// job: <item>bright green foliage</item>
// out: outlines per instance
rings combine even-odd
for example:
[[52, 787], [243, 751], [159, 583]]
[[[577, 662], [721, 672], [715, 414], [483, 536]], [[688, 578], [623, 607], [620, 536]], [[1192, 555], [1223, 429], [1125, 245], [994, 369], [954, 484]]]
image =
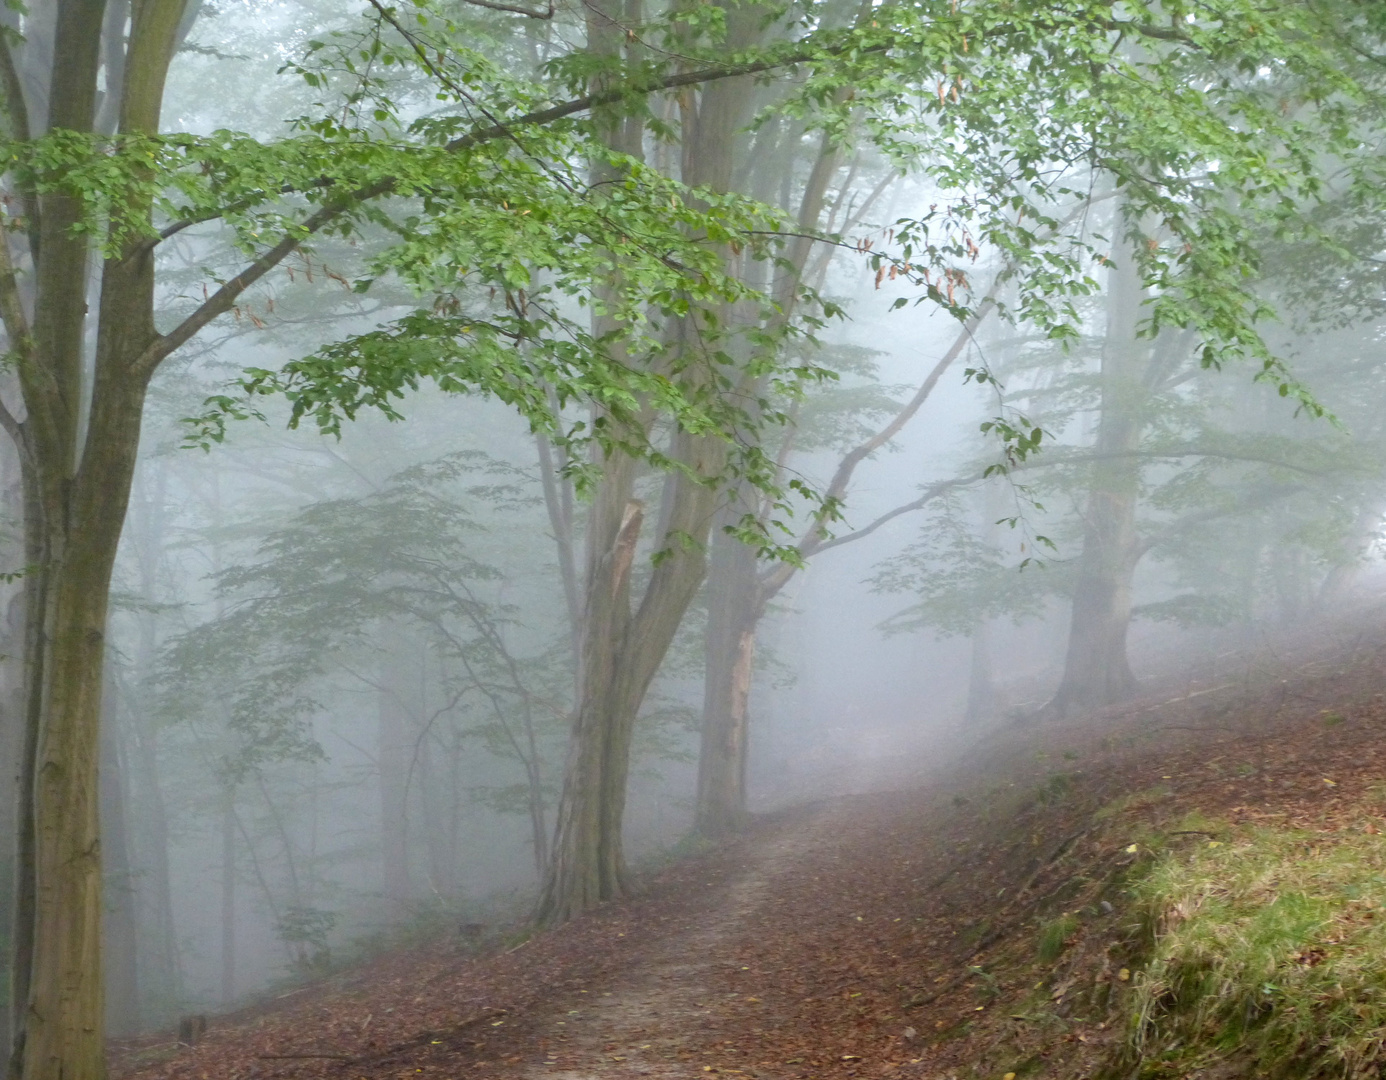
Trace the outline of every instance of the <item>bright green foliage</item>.
[[1152, 958], [1136, 980], [1131, 1004], [1130, 1055], [1143, 1077], [1185, 1076], [1220, 1062], [1235, 1062], [1239, 1074], [1269, 1077], [1362, 1078], [1380, 1075], [1386, 1031], [1386, 973], [1380, 962], [1386, 946], [1386, 839], [1360, 822], [1328, 833], [1247, 828], [1226, 841], [1206, 840], [1189, 853], [1167, 855], [1136, 888], [1136, 902], [1155, 933]]
[[[794, 74], [775, 110], [844, 139], [861, 130], [900, 166], [926, 172], [941, 196], [927, 212], [906, 217], [871, 256], [879, 270], [917, 282], [921, 300], [967, 315], [974, 261], [999, 254], [1012, 265], [1006, 314], [1063, 340], [1077, 332], [1074, 299], [1092, 292], [1095, 237], [1067, 217], [1099, 171], [1112, 176], [1130, 213], [1122, 227], [1141, 233], [1142, 273], [1156, 291], [1148, 326], [1190, 328], [1206, 365], [1250, 355], [1283, 392], [1312, 403], [1265, 346], [1255, 325], [1268, 311], [1251, 288], [1253, 227], [1286, 232], [1318, 190], [1320, 155], [1355, 151], [1348, 120], [1356, 92], [1314, 7], [1263, 0], [1111, 4], [1094, 0], [915, 0], [855, 12], [827, 2], [763, 7], [765, 45], [731, 55], [721, 43], [729, 9], [712, 4], [649, 13], [638, 59], [571, 50], [527, 71], [512, 40], [427, 0], [373, 6], [356, 29], [314, 43], [294, 70], [322, 100], [285, 138], [268, 142], [237, 133], [101, 139], [60, 131], [5, 151], [20, 188], [69, 191], [84, 200], [88, 230], [109, 222], [108, 249], [220, 220], [248, 255], [271, 265], [319, 233], [370, 238], [376, 251], [349, 274], [358, 290], [389, 274], [418, 295], [419, 309], [372, 332], [337, 342], [279, 371], [250, 371], [243, 394], [288, 394], [295, 422], [307, 418], [329, 433], [364, 407], [396, 415], [401, 396], [421, 382], [499, 396], [540, 429], [572, 443], [619, 444], [675, 468], [632, 422], [647, 404], [689, 431], [722, 433], [731, 449], [728, 467], [784, 505], [772, 465], [742, 433], [786, 419], [770, 400], [741, 402], [733, 392], [749, 362], [787, 391], [824, 373], [783, 360], [775, 339], [794, 324], [762, 317], [743, 346], [714, 313], [742, 303], [770, 311], [775, 303], [726, 266], [729, 250], [775, 260], [785, 225], [780, 215], [746, 198], [688, 189], [644, 163], [599, 148], [591, 121], [644, 112], [659, 93], [735, 75]], [[254, 410], [236, 394], [215, 398], [193, 428], [198, 442], [221, 438], [224, 419]], [[1037, 430], [1005, 419], [994, 430], [1023, 457], [1037, 447]], [[702, 322], [703, 348], [672, 349], [671, 327], [692, 312]], [[567, 422], [552, 408], [592, 401], [607, 414], [601, 426]], [[156, 193], [157, 222], [124, 216], [137, 189]], [[583, 310], [599, 294], [608, 329], [595, 338]], [[591, 184], [589, 167], [600, 159], [616, 181]], [[805, 296], [800, 322], [832, 311]], [[223, 286], [228, 309], [243, 287], [235, 278]]]

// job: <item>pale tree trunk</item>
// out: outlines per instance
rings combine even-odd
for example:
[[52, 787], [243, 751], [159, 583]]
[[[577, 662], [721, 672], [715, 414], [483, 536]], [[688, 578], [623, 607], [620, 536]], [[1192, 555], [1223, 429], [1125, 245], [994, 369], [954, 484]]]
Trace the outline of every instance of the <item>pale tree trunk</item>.
[[[14, 931], [17, 876], [17, 854], [13, 840], [18, 835], [21, 818], [19, 800], [25, 726], [25, 708], [23, 664], [25, 630], [23, 585], [0, 585], [0, 763], [0, 876], [0, 935], [9, 940]], [[0, 564], [7, 572], [18, 572], [26, 564], [20, 524], [23, 520], [23, 493], [18, 459], [11, 445], [0, 445], [0, 520], [13, 525], [0, 538]], [[0, 1063], [7, 1059], [12, 1025], [12, 1009], [0, 1009]], [[13, 949], [8, 946], [0, 956], [0, 976], [9, 984]]]
[[[751, 550], [720, 531], [714, 538], [708, 590], [709, 611], [705, 645], [705, 679], [695, 824], [701, 835], [716, 838], [735, 830], [747, 818], [747, 775], [750, 738], [749, 703], [757, 629], [770, 602], [792, 578], [797, 568], [786, 561], [762, 573]], [[821, 227], [826, 214], [829, 227], [853, 228], [888, 186], [884, 180], [851, 219], [840, 220], [844, 199], [829, 207], [827, 193], [841, 165], [837, 145], [826, 136], [818, 147], [795, 212], [802, 234], [789, 248], [787, 270], [779, 268], [775, 292], [783, 326], [793, 315], [800, 284], [806, 280], [820, 288], [829, 264], [826, 257], [810, 262], [812, 243], [807, 236]], [[842, 500], [857, 466], [892, 439], [915, 415], [993, 305], [988, 298], [955, 343], [929, 373], [914, 397], [879, 431], [841, 458], [826, 493], [830, 499]], [[747, 511], [756, 512], [763, 523], [773, 510], [742, 484], [734, 493], [724, 524], [732, 523]], [[831, 543], [820, 522], [815, 522], [797, 548], [806, 559]], [[779, 464], [784, 468], [795, 436], [791, 428], [780, 449]], [[786, 175], [795, 173], [793, 149], [779, 165]], [[795, 149], [802, 137], [796, 130], [790, 142]], [[764, 394], [765, 386], [760, 384], [752, 394]], [[758, 145], [748, 155], [756, 158]]]
[[[174, 922], [169, 857], [169, 837], [168, 816], [160, 782], [156, 726], [145, 715], [134, 724], [127, 758], [136, 810], [132, 815], [134, 849], [138, 854], [140, 877], [137, 887], [140, 921], [140, 985], [148, 1008], [162, 1019], [182, 995], [181, 965]], [[145, 628], [149, 636], [152, 656], [152, 627]]]
[[[636, 463], [624, 456], [610, 461], [589, 517], [589, 554], [583, 641], [583, 690], [577, 706], [556, 820], [555, 839], [539, 910], [541, 920], [558, 923], [627, 891], [622, 831], [633, 730], [642, 701], [705, 574], [705, 547], [715, 511], [716, 489], [679, 474], [665, 487], [664, 532], [656, 540], [672, 549], [655, 567], [634, 613], [631, 609], [631, 571], [644, 518], [642, 504], [628, 497]], [[723, 468], [725, 451], [717, 441], [679, 434], [674, 455], [700, 477], [715, 477]], [[618, 519], [612, 512], [622, 494], [627, 496]]]
[[378, 720], [377, 753], [381, 807], [381, 862], [382, 888], [389, 920], [399, 922], [408, 916], [413, 898], [409, 853], [409, 785], [413, 748], [410, 717], [400, 697], [399, 659], [388, 652], [382, 656], [378, 694]]
[[762, 612], [756, 552], [732, 536], [715, 536], [708, 586], [708, 620], [705, 643], [704, 699], [694, 825], [700, 835], [716, 839], [740, 828], [746, 816], [747, 798], [746, 778], [749, 748], [749, 701], [753, 672], [757, 625]]
[[1114, 268], [1109, 271], [1108, 321], [1101, 363], [1101, 407], [1076, 585], [1073, 597], [1065, 668], [1060, 686], [1047, 709], [1061, 716], [1107, 706], [1129, 697], [1138, 686], [1129, 666], [1126, 643], [1131, 611], [1133, 574], [1143, 551], [1136, 531], [1136, 513], [1141, 471], [1135, 455], [1144, 429], [1143, 413], [1149, 402], [1146, 365], [1153, 363], [1149, 342], [1136, 336], [1145, 295], [1129, 242], [1114, 244]]
[[[970, 638], [968, 695], [963, 722], [970, 727], [991, 719], [996, 709], [997, 698], [994, 672], [992, 642], [993, 617], [982, 610], [977, 615]], [[994, 480], [985, 485], [980, 497], [979, 526], [988, 543], [995, 546], [999, 539], [999, 521], [1006, 516], [1007, 486]]]
[[974, 628], [970, 639], [968, 696], [964, 719], [967, 725], [972, 726], [989, 719], [995, 711], [996, 694], [993, 673], [990, 620], [981, 620]]
[[111, 703], [102, 734], [101, 823], [105, 860], [104, 874], [105, 916], [104, 934], [107, 945], [106, 991], [107, 999], [106, 1021], [111, 1035], [122, 1036], [138, 1033], [141, 1022], [138, 965], [137, 876], [133, 863], [129, 831], [130, 819], [126, 783], [128, 772], [124, 767], [119, 731], [119, 695], [114, 686], [107, 685]]
[[[695, 830], [704, 837], [719, 838], [739, 829], [746, 818], [749, 745], [749, 700], [753, 676], [757, 626], [769, 599], [782, 585], [767, 589], [759, 579], [756, 552], [724, 531], [746, 515], [764, 511], [757, 493], [743, 483], [734, 486], [711, 541], [712, 552], [709, 570], [707, 624], [704, 643], [704, 694], [694, 819]], [[699, 139], [685, 155], [685, 170], [692, 161], [720, 160], [729, 177], [736, 157], [755, 157], [760, 144], [748, 145], [741, 131], [746, 89], [735, 86], [720, 100], [707, 95], [693, 125], [687, 116], [683, 126], [698, 133]], [[818, 228], [829, 183], [837, 171], [839, 155], [832, 141], [825, 137], [813, 162], [798, 208], [799, 224], [805, 233]], [[777, 326], [766, 327], [771, 335], [789, 325], [812, 243], [800, 236], [792, 242], [787, 258], [789, 272], [780, 266], [774, 287], [779, 313]], [[761, 397], [767, 388], [763, 378], [747, 388], [747, 397]], [[778, 164], [786, 172], [792, 172], [796, 156], [792, 148]], [[777, 157], [778, 131], [773, 130], [770, 157]]]
[[[181, 999], [181, 981], [173, 917], [168, 855], [168, 823], [158, 767], [158, 724], [153, 716], [149, 687], [158, 653], [158, 617], [152, 609], [127, 616], [135, 622], [135, 646], [127, 677], [115, 685], [126, 707], [115, 715], [125, 717], [118, 745], [126, 782], [130, 859], [134, 874], [131, 884], [135, 906], [140, 1004], [142, 1023], [166, 1019], [172, 1006]], [[132, 498], [129, 529], [122, 548], [131, 554], [138, 574], [138, 595], [145, 604], [156, 605], [159, 599], [159, 575], [166, 536], [167, 469], [157, 459], [142, 468]], [[107, 982], [110, 987], [120, 985], [113, 974]], [[214, 572], [220, 569], [219, 559], [214, 556]]]
[[1361, 572], [1374, 546], [1380, 539], [1386, 506], [1374, 499], [1367, 502], [1356, 516], [1352, 525], [1337, 544], [1334, 559], [1317, 592], [1316, 605], [1329, 611], [1349, 598], [1352, 585]]
[[228, 784], [223, 789], [221, 823], [221, 875], [220, 990], [220, 1001], [223, 1006], [229, 1006], [234, 1001], [236, 989], [237, 913], [236, 892], [236, 821], [234, 788]]

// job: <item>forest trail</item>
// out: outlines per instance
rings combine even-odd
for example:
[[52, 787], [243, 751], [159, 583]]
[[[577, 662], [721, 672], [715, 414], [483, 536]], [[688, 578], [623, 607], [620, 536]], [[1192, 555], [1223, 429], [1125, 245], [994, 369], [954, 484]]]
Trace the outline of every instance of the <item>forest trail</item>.
[[[909, 1077], [1091, 1076], [1118, 1037], [1089, 1002], [1094, 985], [1122, 993], [1120, 875], [1151, 828], [1179, 831], [1190, 813], [1225, 822], [1331, 829], [1380, 812], [1386, 754], [1386, 611], [1374, 610], [1352, 625], [1309, 628], [1301, 640], [1211, 663], [1100, 717], [1002, 729], [966, 761], [925, 786], [836, 797], [762, 818], [743, 837], [648, 874], [642, 895], [482, 958], [438, 946], [399, 953], [238, 1015], [215, 1019], [205, 1040], [190, 1050], [151, 1040], [121, 1049], [115, 1074], [149, 1080], [235, 1080], [321, 1077], [363, 1080], [417, 1076], [589, 1080], [710, 1076], [774, 1078]], [[1059, 959], [1038, 962], [1034, 942], [1047, 921], [1085, 911]]]
[[639, 964], [619, 972], [612, 988], [560, 1003], [578, 1006], [568, 1010], [551, 1010], [546, 1023], [548, 1051], [542, 1065], [526, 1069], [525, 1076], [561, 1080], [589, 1080], [617, 1072], [659, 1077], [688, 1075], [687, 1061], [696, 1047], [696, 1033], [717, 1014], [713, 1000], [722, 995], [742, 996], [715, 988], [719, 970], [727, 962], [728, 946], [773, 897], [787, 868], [813, 858], [831, 816], [820, 809], [796, 815], [791, 826], [764, 833], [746, 849], [721, 886], [707, 880], [709, 904], [691, 912], [691, 922], [669, 925], [642, 950]]

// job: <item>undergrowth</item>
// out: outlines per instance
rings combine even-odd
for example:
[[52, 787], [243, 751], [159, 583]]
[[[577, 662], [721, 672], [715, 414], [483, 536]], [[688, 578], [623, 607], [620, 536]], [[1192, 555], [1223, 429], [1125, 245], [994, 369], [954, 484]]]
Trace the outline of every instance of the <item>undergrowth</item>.
[[1368, 821], [1333, 832], [1317, 833], [1259, 828], [1217, 833], [1228, 838], [1200, 840], [1191, 851], [1164, 854], [1131, 888], [1150, 954], [1134, 982], [1121, 1074], [1148, 1078], [1186, 1076], [1221, 1063], [1235, 1063], [1238, 1075], [1302, 1079], [1380, 1077], [1386, 1058], [1386, 838]]

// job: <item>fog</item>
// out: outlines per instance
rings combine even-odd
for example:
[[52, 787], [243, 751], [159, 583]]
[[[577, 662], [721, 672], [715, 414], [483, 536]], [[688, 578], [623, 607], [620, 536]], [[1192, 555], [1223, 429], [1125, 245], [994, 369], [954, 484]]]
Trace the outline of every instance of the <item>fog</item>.
[[[1250, 292], [1268, 309], [1255, 322], [1284, 371], [1256, 356], [1205, 365], [1206, 326], [1148, 323], [1156, 295], [1127, 227], [1145, 229], [1152, 249], [1175, 241], [1080, 162], [1052, 211], [1084, 286], [1056, 294], [1050, 316], [1035, 315], [1036, 268], [1018, 280], [996, 244], [960, 256], [969, 279], [924, 279], [901, 251], [900, 226], [960, 197], [925, 160], [905, 167], [861, 133], [838, 152], [819, 217], [800, 230], [842, 237], [799, 257], [798, 270], [842, 315], [785, 305], [814, 332], [770, 347], [827, 370], [821, 379], [783, 375], [725, 391], [752, 400], [730, 442], [765, 450], [775, 491], [757, 488], [733, 451], [723, 474], [687, 449], [654, 396], [645, 432], [666, 456], [631, 452], [620, 495], [609, 456], [561, 432], [602, 412], [588, 398], [549, 386], [554, 429], [478, 387], [416, 379], [355, 406], [321, 430], [307, 389], [245, 395], [243, 371], [270, 372], [417, 311], [501, 320], [530, 301], [489, 280], [431, 286], [378, 259], [425, 228], [363, 219], [292, 254], [153, 375], [112, 585], [102, 674], [100, 816], [108, 1029], [128, 1036], [283, 993], [398, 948], [434, 941], [466, 951], [521, 941], [562, 851], [600, 634], [629, 649], [670, 630], [634, 719], [617, 817], [631, 874], [722, 839], [757, 815], [854, 792], [926, 783], [998, 732], [1121, 706], [1207, 659], [1331, 620], [1373, 586], [1386, 493], [1386, 353], [1375, 288], [1377, 231], [1334, 219], [1331, 189], [1314, 257], [1288, 255], [1269, 226], [1247, 226], [1260, 254]], [[202, 137], [227, 128], [271, 141], [330, 94], [285, 70], [366, 16], [327, 4], [203, 2], [170, 69], [163, 128]], [[156, 320], [172, 326], [239, 270], [249, 245], [214, 220], [178, 230], [160, 250]], [[0, 447], [6, 521], [5, 757], [23, 758], [25, 501], [15, 445]], [[733, 125], [735, 189], [797, 214], [820, 146], [807, 123], [783, 147], [749, 115]], [[539, 27], [456, 4], [492, 36], [477, 47], [525, 76], [581, 47], [583, 20], [570, 11]], [[676, 180], [715, 185], [679, 142], [676, 95], [663, 93], [635, 150]], [[588, 304], [610, 281], [583, 292], [554, 288], [548, 326], [601, 324]], [[687, 597], [645, 628], [665, 581], [694, 559]], [[745, 256], [738, 266], [752, 286], [772, 293], [786, 270]], [[400, 75], [403, 118], [434, 115], [434, 101]], [[12, 850], [20, 779], [8, 774], [0, 825]], [[723, 305], [730, 324], [775, 324], [743, 297]], [[221, 432], [203, 417], [218, 394], [238, 402]], [[749, 365], [758, 345], [728, 345], [721, 363]], [[735, 530], [746, 514], [763, 529], [761, 552]], [[840, 515], [814, 515], [840, 476]], [[742, 87], [770, 111], [778, 83]], [[530, 292], [562, 277], [536, 260]], [[3, 900], [14, 904], [14, 859], [6, 855]], [[624, 342], [592, 338], [638, 368]]]

